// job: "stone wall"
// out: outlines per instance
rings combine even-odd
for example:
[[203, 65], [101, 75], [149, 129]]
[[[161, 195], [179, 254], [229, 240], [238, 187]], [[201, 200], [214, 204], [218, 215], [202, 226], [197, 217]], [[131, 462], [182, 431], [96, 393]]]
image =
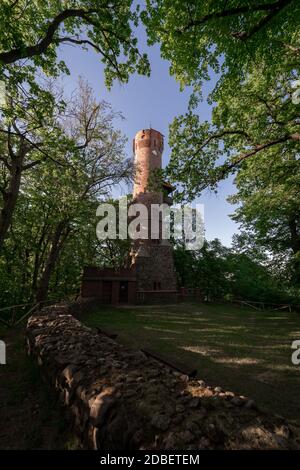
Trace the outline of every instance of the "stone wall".
[[42, 373], [58, 393], [74, 424], [74, 429], [79, 437], [83, 447], [103, 450], [168, 449], [240, 449], [258, 448], [291, 449], [300, 447], [300, 438], [299, 429], [291, 426], [283, 418], [271, 416], [258, 409], [253, 401], [217, 387], [213, 389], [202, 381], [192, 380], [145, 356], [141, 352], [129, 350], [104, 335], [99, 335], [70, 315], [68, 307], [56, 306], [43, 309], [40, 313], [30, 318], [27, 327], [27, 336], [29, 352], [42, 368]]
[[150, 245], [148, 246], [149, 256], [138, 256], [135, 261], [138, 290], [154, 290], [153, 284], [155, 282], [160, 282], [158, 290], [164, 290], [177, 291], [177, 283], [173, 257], [173, 250], [171, 246], [162, 244], [156, 245]]

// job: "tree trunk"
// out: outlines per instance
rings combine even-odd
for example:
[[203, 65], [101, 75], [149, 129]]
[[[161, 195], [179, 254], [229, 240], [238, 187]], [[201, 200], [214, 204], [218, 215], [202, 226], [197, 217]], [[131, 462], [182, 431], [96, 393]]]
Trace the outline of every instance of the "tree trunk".
[[36, 301], [41, 302], [47, 300], [49, 285], [51, 277], [57, 263], [60, 254], [64, 244], [70, 232], [70, 228], [65, 220], [58, 223], [52, 238], [50, 251], [40, 280], [38, 286], [36, 294]]
[[41, 261], [46, 250], [46, 243], [44, 243], [46, 235], [47, 235], [47, 231], [50, 227], [45, 223], [42, 229], [42, 231], [37, 243], [37, 244], [34, 257], [34, 266], [32, 278], [31, 291], [31, 299], [33, 298], [37, 290], [38, 274], [42, 264]]
[[291, 246], [294, 256], [293, 264], [294, 266], [295, 281], [297, 285], [300, 285], [300, 238], [299, 229], [297, 226], [297, 220], [294, 218], [289, 220], [289, 226], [291, 238]]
[[8, 160], [6, 164], [9, 174], [9, 180], [8, 187], [1, 190], [3, 198], [2, 208], [0, 212], [0, 252], [2, 248], [9, 229], [11, 225], [14, 212], [19, 194], [20, 189], [22, 172], [24, 168], [23, 165], [25, 157], [30, 150], [30, 147], [26, 141], [24, 136], [20, 135], [18, 145], [18, 151], [15, 153], [12, 146], [9, 135], [8, 142]]
[[0, 212], [0, 250], [2, 247], [8, 231], [11, 225], [13, 214], [17, 201], [20, 189], [22, 169], [22, 165], [23, 159], [25, 155], [20, 154], [20, 156], [12, 160], [11, 164], [10, 173], [10, 179], [9, 184], [7, 189], [3, 191], [3, 207]]

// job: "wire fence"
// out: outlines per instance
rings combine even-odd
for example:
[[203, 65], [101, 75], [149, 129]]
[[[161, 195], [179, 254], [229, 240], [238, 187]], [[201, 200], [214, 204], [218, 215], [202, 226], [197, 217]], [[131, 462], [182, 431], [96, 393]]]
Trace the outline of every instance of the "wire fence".
[[292, 310], [292, 305], [290, 304], [278, 304], [266, 302], [259, 301], [241, 300], [234, 300], [233, 302], [241, 305], [241, 307], [248, 307], [252, 308], [256, 310], [266, 310], [271, 311], [288, 310], [290, 313]]
[[[6, 327], [11, 328], [18, 326], [30, 316], [44, 306], [51, 305], [59, 302], [76, 300], [77, 295], [73, 295], [68, 297], [54, 300], [52, 299], [44, 301], [19, 304], [0, 308], [0, 323], [5, 325]], [[274, 311], [286, 310], [290, 312], [295, 309], [291, 304], [278, 304], [266, 302], [245, 300], [237, 300], [237, 299], [230, 302], [231, 303], [238, 304], [242, 307], [252, 308], [259, 311], [263, 310]]]

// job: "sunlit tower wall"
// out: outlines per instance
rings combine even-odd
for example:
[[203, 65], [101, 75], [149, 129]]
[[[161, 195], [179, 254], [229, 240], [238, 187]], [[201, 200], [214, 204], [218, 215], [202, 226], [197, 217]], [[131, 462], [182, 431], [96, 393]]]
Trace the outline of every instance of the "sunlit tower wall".
[[163, 135], [159, 132], [153, 129], [146, 129], [138, 132], [133, 141], [133, 150], [135, 158], [136, 171], [134, 185], [133, 197], [135, 198], [139, 197], [143, 200], [150, 201], [151, 197], [158, 201], [162, 201], [162, 192], [156, 192], [156, 193], [149, 191], [150, 178], [154, 171], [162, 168], [162, 154], [164, 146]]
[[176, 273], [174, 267], [173, 252], [169, 240], [163, 240], [160, 232], [157, 239], [151, 239], [150, 235], [151, 229], [151, 205], [165, 203], [170, 205], [172, 201], [167, 194], [171, 192], [173, 188], [169, 184], [165, 183], [158, 185], [153, 184], [155, 176], [155, 170], [162, 169], [162, 156], [164, 145], [164, 140], [163, 136], [160, 132], [153, 129], [143, 129], [137, 133], [133, 141], [133, 148], [135, 164], [135, 174], [133, 196], [133, 203], [143, 203], [148, 208], [148, 229], [149, 235], [147, 240], [137, 239], [132, 246], [132, 263], [135, 265], [137, 278], [137, 288], [141, 299], [144, 295], [145, 300], [161, 300], [162, 297], [174, 296], [177, 291]]

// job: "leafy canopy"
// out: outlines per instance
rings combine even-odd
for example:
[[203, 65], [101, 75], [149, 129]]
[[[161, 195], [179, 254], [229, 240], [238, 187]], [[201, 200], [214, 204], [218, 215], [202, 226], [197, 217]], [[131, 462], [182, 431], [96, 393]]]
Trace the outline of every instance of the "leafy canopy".
[[[238, 172], [244, 168], [245, 162], [256, 156], [268, 159], [270, 165], [278, 159], [280, 154], [287, 153], [295, 157], [299, 151], [300, 132], [299, 113], [299, 105], [293, 99], [295, 74], [286, 74], [271, 81], [264, 73], [264, 68], [254, 72], [244, 81], [236, 85], [234, 94], [230, 95], [224, 92], [213, 109], [211, 121], [202, 122], [200, 116], [192, 111], [182, 116], [175, 118], [170, 128], [170, 142], [172, 150], [168, 173], [173, 181], [181, 181], [181, 197], [193, 198], [207, 187], [215, 189], [219, 180], [225, 178], [230, 174]], [[256, 166], [259, 162], [259, 158], [255, 158]]]
[[185, 2], [178, 0], [147, 0], [145, 9], [142, 13], [142, 18], [146, 26], [150, 45], [156, 42], [161, 44], [161, 56], [171, 62], [170, 70], [180, 82], [182, 86], [198, 84], [210, 78], [211, 69], [217, 73], [222, 72], [221, 83], [227, 80], [235, 81], [244, 77], [263, 61], [272, 76], [276, 70], [292, 69], [295, 53], [299, 53], [299, 31], [300, 5], [297, 0], [221, 0], [217, 1], [205, 0], [192, 0]]
[[111, 86], [112, 81], [116, 78], [122, 82], [127, 82], [130, 74], [134, 72], [149, 74], [149, 65], [146, 55], [140, 54], [137, 47], [137, 41], [132, 32], [132, 27], [138, 23], [138, 12], [131, 7], [132, 0], [113, 0], [108, 2], [104, 0], [56, 0], [48, 2], [41, 0], [20, 0], [16, 1], [2, 0], [0, 12], [0, 78], [17, 82], [29, 82], [32, 88], [37, 86], [37, 71], [41, 71], [48, 76], [56, 77], [61, 72], [68, 72], [67, 66], [63, 60], [58, 60], [58, 47], [64, 44], [79, 46], [85, 49], [91, 47], [96, 50], [105, 66], [105, 76], [107, 87]]

